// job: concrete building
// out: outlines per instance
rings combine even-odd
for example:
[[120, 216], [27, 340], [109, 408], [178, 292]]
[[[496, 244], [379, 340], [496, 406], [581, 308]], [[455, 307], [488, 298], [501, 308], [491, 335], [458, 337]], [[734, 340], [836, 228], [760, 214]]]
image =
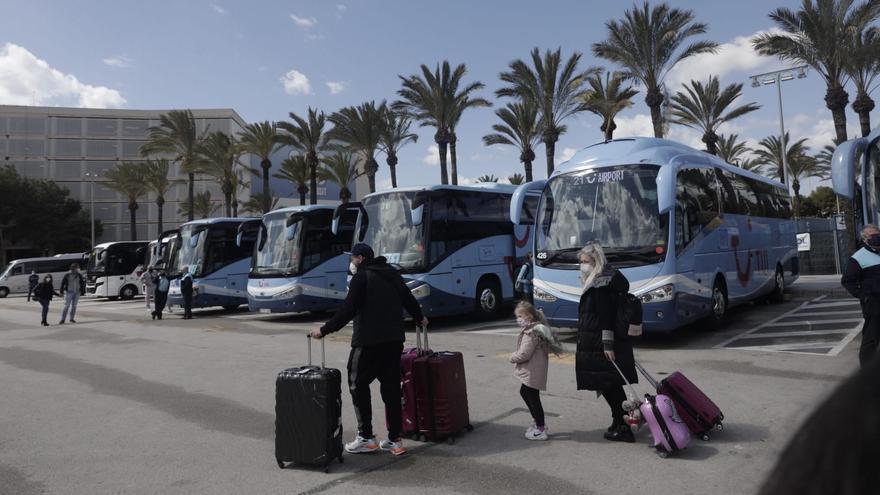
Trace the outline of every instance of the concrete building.
[[[104, 172], [124, 161], [143, 163], [139, 150], [146, 140], [148, 127], [159, 124], [159, 117], [169, 110], [139, 110], [12, 106], [0, 105], [0, 166], [13, 165], [24, 178], [49, 179], [70, 190], [71, 197], [79, 200], [87, 213], [93, 204], [95, 218], [103, 223], [103, 233], [95, 243], [130, 239], [129, 213], [126, 197], [105, 186]], [[235, 135], [243, 129], [245, 122], [234, 110], [228, 109], [192, 110], [199, 130], [221, 131]], [[177, 210], [187, 199], [186, 175], [180, 173], [178, 164], [172, 163], [170, 178], [180, 180], [167, 194], [163, 212], [164, 228], [168, 229], [186, 220]], [[140, 200], [137, 212], [137, 239], [144, 240], [155, 238], [158, 234], [157, 219], [158, 213], [154, 194], [148, 194]], [[219, 185], [212, 178], [196, 175], [196, 193], [210, 190], [212, 201], [219, 205], [216, 215], [222, 214], [222, 195]], [[239, 192], [238, 199], [245, 202], [251, 194], [249, 189]]]

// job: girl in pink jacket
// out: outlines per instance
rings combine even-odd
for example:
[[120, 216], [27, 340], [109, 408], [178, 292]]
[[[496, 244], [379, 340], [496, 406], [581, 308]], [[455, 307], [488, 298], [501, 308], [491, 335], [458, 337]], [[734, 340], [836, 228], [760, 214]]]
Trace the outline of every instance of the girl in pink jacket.
[[517, 343], [517, 351], [511, 355], [510, 362], [515, 364], [514, 374], [521, 382], [520, 393], [534, 420], [524, 435], [527, 440], [548, 440], [548, 433], [545, 422], [544, 413], [540, 398], [540, 390], [546, 390], [548, 367], [548, 356], [551, 351], [557, 355], [562, 352], [562, 347], [545, 323], [542, 314], [530, 303], [523, 301], [516, 306], [515, 313], [517, 323], [521, 329]]

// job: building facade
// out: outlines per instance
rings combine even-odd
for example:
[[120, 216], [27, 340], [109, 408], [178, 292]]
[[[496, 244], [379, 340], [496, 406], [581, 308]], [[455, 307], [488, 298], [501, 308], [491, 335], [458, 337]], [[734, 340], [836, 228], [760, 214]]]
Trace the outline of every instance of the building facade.
[[[79, 200], [87, 213], [93, 208], [95, 219], [102, 223], [103, 233], [96, 239], [96, 243], [131, 239], [129, 210], [126, 197], [106, 186], [105, 172], [123, 162], [145, 163], [139, 149], [146, 141], [149, 127], [158, 125], [160, 116], [169, 110], [141, 110], [11, 106], [0, 105], [0, 166], [13, 166], [22, 177], [37, 179], [49, 179], [68, 189], [72, 198]], [[237, 135], [245, 125], [243, 119], [232, 109], [192, 110], [199, 132], [207, 130]], [[187, 200], [186, 174], [181, 174], [179, 164], [172, 162], [169, 178], [177, 181], [166, 196], [163, 211], [163, 228], [169, 229], [187, 220], [178, 210]], [[158, 211], [154, 194], [150, 193], [140, 199], [137, 214], [137, 240], [154, 239], [158, 234]], [[218, 183], [209, 177], [196, 175], [195, 193], [209, 191], [213, 202], [218, 205], [215, 215], [223, 215], [223, 196]], [[250, 196], [250, 188], [245, 188], [238, 193], [238, 200], [244, 203]]]

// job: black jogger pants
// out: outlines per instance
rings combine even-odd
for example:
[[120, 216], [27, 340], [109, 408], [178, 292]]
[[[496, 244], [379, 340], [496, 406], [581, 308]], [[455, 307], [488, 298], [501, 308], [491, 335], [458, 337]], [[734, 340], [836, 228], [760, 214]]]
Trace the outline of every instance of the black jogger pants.
[[400, 362], [403, 346], [403, 342], [393, 342], [352, 348], [347, 366], [349, 385], [358, 426], [359, 434], [364, 438], [373, 437], [370, 384], [378, 378], [380, 384], [380, 392], [385, 406], [388, 425], [388, 438], [394, 440], [400, 437], [402, 425], [401, 401]]

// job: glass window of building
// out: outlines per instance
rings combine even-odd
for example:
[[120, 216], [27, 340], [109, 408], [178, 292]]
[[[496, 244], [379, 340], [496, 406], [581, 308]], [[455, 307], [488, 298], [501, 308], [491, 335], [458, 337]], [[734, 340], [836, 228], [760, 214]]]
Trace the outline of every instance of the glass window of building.
[[53, 148], [52, 155], [58, 157], [83, 157], [82, 145], [82, 141], [78, 139], [52, 139]]
[[149, 125], [149, 120], [135, 120], [127, 119], [122, 121], [122, 137], [142, 137], [146, 136]]
[[120, 196], [117, 192], [110, 188], [100, 182], [96, 182], [94, 185], [94, 196], [96, 201], [98, 200], [105, 201], [112, 200], [116, 201], [120, 200]]
[[144, 141], [122, 141], [122, 154], [123, 158], [137, 158], [141, 156], [140, 149], [145, 143]]
[[82, 119], [75, 117], [55, 117], [55, 135], [60, 136], [75, 136], [77, 137], [82, 136]]
[[86, 156], [91, 157], [118, 157], [118, 145], [117, 141], [105, 140], [87, 140]]
[[22, 117], [10, 117], [8, 133], [11, 135], [45, 135], [47, 119], [46, 117], [39, 117], [26, 116]]
[[83, 187], [84, 183], [80, 182], [65, 182], [58, 185], [69, 190], [69, 198], [79, 200], [82, 204], [84, 208], [88, 209], [89, 194], [88, 196], [89, 190], [87, 186], [83, 192]]
[[30, 139], [10, 138], [8, 141], [8, 155], [13, 156], [21, 156], [25, 157], [34, 156], [45, 156], [46, 152], [45, 140], [41, 139]]
[[36, 178], [34, 179], [46, 178], [47, 172], [46, 162], [41, 160], [33, 160], [29, 161], [21, 161], [16, 164], [16, 168], [21, 176], [27, 178]]
[[117, 119], [107, 118], [90, 118], [86, 120], [87, 124], [87, 136], [117, 136], [118, 124]]
[[58, 179], [80, 179], [82, 176], [82, 163], [78, 160], [57, 160], [53, 162], [54, 166], [53, 178]]
[[85, 161], [85, 172], [91, 174], [96, 174], [100, 177], [105, 175], [107, 171], [114, 167], [117, 163], [114, 161]]
[[[114, 203], [96, 203], [94, 206], [94, 215], [97, 220], [106, 221], [118, 221], [119, 205]], [[96, 200], [97, 198], [97, 187], [96, 189]]]
[[230, 119], [201, 119], [197, 121], [197, 128], [201, 131], [213, 132], [220, 131], [228, 134], [230, 129]]

